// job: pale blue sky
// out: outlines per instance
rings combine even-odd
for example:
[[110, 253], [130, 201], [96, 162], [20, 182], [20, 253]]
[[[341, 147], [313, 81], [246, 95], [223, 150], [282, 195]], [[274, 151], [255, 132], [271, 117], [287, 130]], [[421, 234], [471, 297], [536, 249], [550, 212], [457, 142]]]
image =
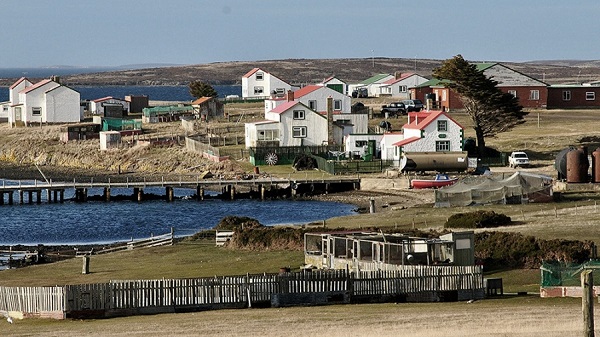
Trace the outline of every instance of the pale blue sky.
[[244, 61], [295, 58], [365, 58], [375, 57], [446, 59], [458, 54], [475, 61], [519, 61], [561, 59], [600, 59], [600, 4], [597, 0], [567, 1], [525, 0], [324, 0], [284, 1], [258, 0], [113, 0], [0, 0], [0, 68], [64, 65], [81, 66], [110, 66], [153, 63], [196, 64], [229, 61]]

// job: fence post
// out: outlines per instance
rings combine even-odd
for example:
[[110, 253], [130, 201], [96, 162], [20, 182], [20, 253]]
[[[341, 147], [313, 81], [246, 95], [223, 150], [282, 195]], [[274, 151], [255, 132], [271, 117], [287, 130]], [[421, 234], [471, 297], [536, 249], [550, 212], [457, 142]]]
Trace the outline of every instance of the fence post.
[[86, 255], [84, 256], [83, 257], [82, 274], [89, 274], [89, 271], [90, 257]]
[[593, 270], [584, 270], [581, 274], [581, 285], [583, 290], [582, 297], [582, 305], [584, 329], [584, 337], [595, 337], [594, 328], [594, 319], [593, 296]]

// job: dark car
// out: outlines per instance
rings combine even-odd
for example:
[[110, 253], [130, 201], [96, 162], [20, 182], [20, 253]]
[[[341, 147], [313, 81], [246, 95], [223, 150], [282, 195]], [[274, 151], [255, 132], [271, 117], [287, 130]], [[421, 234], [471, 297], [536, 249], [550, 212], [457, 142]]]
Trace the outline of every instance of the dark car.
[[397, 116], [406, 114], [407, 112], [405, 105], [401, 102], [393, 102], [382, 106], [381, 111], [382, 114], [388, 113], [389, 116]]
[[405, 105], [408, 112], [416, 111], [417, 112], [421, 111], [424, 107], [424, 106], [421, 100], [415, 99], [411, 99], [413, 100], [404, 100], [401, 102]]

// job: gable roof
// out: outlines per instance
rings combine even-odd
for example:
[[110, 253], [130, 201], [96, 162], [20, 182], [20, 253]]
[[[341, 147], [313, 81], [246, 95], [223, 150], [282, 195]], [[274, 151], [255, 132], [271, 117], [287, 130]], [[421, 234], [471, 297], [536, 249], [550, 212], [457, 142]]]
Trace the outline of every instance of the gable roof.
[[33, 85], [23, 89], [18, 93], [27, 93], [32, 91], [49, 83], [54, 81], [48, 79], [44, 79], [46, 80], [43, 80], [34, 84]]
[[96, 103], [112, 99], [114, 98], [112, 96], [108, 96], [106, 97], [100, 98], [92, 100], [92, 102]]
[[415, 88], [437, 87], [441, 86], [445, 86], [448, 84], [452, 83], [452, 81], [444, 79], [440, 79], [434, 78], [432, 79], [427, 81], [419, 85], [415, 86]]
[[410, 137], [401, 141], [397, 142], [391, 145], [396, 146], [403, 146], [413, 142], [417, 141], [422, 138], [414, 136], [416, 137]]
[[[464, 129], [462, 126], [446, 113], [440, 110], [440, 111], [425, 112], [411, 113], [411, 117], [412, 116], [416, 117], [414, 121], [409, 124], [408, 123], [403, 126], [404, 128], [413, 129], [423, 130], [430, 124], [434, 121], [438, 119], [442, 115], [446, 117], [462, 129]], [[419, 120], [419, 117], [426, 117], [423, 119]]]
[[484, 71], [498, 64], [499, 63], [475, 63], [476, 69], [479, 71]]
[[197, 99], [192, 102], [192, 105], [198, 105], [208, 101], [214, 98], [212, 97], [208, 97], [204, 96]]
[[304, 87], [295, 91], [294, 94], [294, 99], [297, 99], [310, 93], [320, 89], [323, 88], [328, 88], [324, 86], [314, 85], [308, 85]]
[[244, 75], [243, 74], [243, 78], [248, 78], [261, 69], [259, 68], [254, 68], [248, 72]]
[[362, 84], [368, 85], [371, 84], [378, 82], [387, 77], [392, 76], [391, 74], [377, 74], [363, 81]]
[[341, 82], [344, 83], [345, 83], [345, 82], [339, 79], [334, 76], [331, 76], [327, 78], [322, 81], [322, 84], [326, 84], [326, 83], [335, 79], [336, 79]]
[[383, 82], [384, 84], [389, 85], [394, 84], [398, 82], [406, 79], [417, 74], [413, 73], [405, 73], [407, 74], [403, 74], [398, 78], [393, 78]]
[[30, 80], [25, 77], [22, 77], [19, 79], [10, 86], [9, 89], [13, 89], [17, 86], [22, 82], [26, 80], [27, 81], [30, 83], [33, 83]]
[[300, 105], [304, 106], [303, 104], [297, 101], [288, 101], [281, 104], [280, 104], [270, 111], [271, 112], [280, 114], [288, 110], [296, 105]]

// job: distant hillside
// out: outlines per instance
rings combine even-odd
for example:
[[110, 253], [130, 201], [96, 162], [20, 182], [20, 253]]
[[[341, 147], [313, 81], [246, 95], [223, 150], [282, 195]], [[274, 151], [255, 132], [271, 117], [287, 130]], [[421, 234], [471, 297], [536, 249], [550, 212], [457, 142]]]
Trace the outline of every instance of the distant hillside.
[[[194, 80], [204, 80], [214, 85], [227, 84], [241, 84], [241, 77], [251, 69], [259, 67], [293, 84], [308, 84], [317, 83], [328, 77], [333, 75], [349, 83], [355, 83], [379, 73], [415, 72], [427, 77], [431, 77], [432, 70], [441, 64], [442, 60], [394, 58], [355, 58], [353, 59], [296, 59], [228, 62], [181, 66], [157, 67], [66, 75], [62, 77], [63, 83], [70, 85], [185, 85]], [[600, 61], [591, 61], [556, 60], [552, 61], [536, 61], [519, 63], [501, 62], [513, 69], [532, 77], [550, 84], [573, 82], [584, 82], [600, 80]], [[1, 85], [8, 85], [12, 83], [12, 79], [6, 79]]]

